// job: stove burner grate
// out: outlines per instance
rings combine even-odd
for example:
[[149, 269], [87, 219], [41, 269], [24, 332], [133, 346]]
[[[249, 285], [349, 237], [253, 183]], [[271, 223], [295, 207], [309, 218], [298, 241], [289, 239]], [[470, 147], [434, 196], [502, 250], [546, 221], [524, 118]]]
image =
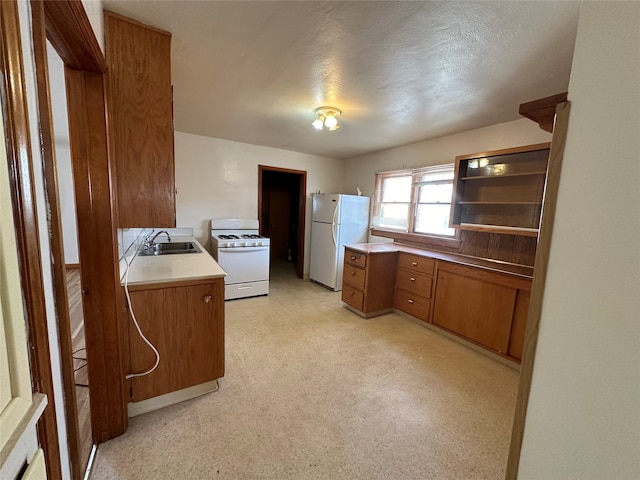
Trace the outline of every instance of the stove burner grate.
[[241, 238], [236, 235], [219, 235], [219, 238], [225, 240], [238, 239]]

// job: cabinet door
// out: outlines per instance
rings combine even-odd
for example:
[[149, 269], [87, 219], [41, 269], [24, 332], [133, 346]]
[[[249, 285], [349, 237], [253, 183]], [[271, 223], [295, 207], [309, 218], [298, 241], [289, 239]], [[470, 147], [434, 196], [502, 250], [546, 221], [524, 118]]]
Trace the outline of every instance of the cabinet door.
[[507, 353], [512, 318], [516, 296], [516, 289], [463, 275], [446, 271], [439, 270], [437, 276], [437, 283], [433, 316], [433, 323], [438, 325], [501, 353]]
[[111, 142], [111, 149], [115, 163], [115, 183], [119, 205], [119, 227], [175, 227], [175, 186], [171, 75], [170, 66], [170, 34], [138, 23], [124, 17], [107, 13], [105, 19], [106, 57], [109, 69], [109, 123]]
[[224, 302], [223, 281], [213, 283], [204, 285], [181, 287], [175, 289], [177, 310], [176, 315], [181, 346], [181, 350], [177, 353], [179, 364], [176, 368], [183, 384], [196, 385], [224, 376]]
[[[210, 284], [171, 288], [137, 291], [130, 294], [132, 307], [143, 333], [160, 353], [160, 361], [157, 368], [150, 375], [132, 378], [132, 401], [136, 402], [213, 380], [224, 375], [224, 322], [223, 287], [222, 282], [215, 282]], [[129, 336], [131, 365], [132, 373], [141, 373], [152, 367], [155, 361], [155, 355], [148, 345], [141, 339], [134, 325], [130, 321]]]
[[[177, 380], [174, 369], [175, 359], [174, 352], [178, 347], [177, 334], [177, 324], [175, 310], [175, 290], [171, 288], [137, 291], [130, 293], [131, 308], [142, 332], [158, 351], [160, 355], [160, 360], [156, 370], [149, 374], [144, 376], [132, 378], [132, 401], [136, 402], [176, 390]], [[151, 349], [140, 336], [133, 322], [129, 320], [129, 327], [130, 367], [133, 374], [142, 373], [153, 367], [156, 357]]]
[[530, 291], [518, 290], [514, 312], [508, 352], [509, 356], [521, 360], [523, 351], [525, 335], [530, 299]]

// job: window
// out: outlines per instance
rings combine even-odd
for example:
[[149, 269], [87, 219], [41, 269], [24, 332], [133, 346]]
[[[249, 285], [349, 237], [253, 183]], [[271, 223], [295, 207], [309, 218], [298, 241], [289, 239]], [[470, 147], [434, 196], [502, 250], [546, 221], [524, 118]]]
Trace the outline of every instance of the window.
[[454, 169], [453, 164], [409, 170], [380, 173], [376, 175], [376, 189], [374, 201], [374, 213], [372, 225], [375, 229], [413, 234], [451, 238], [456, 238], [456, 230], [449, 227], [449, 221], [453, 183]]

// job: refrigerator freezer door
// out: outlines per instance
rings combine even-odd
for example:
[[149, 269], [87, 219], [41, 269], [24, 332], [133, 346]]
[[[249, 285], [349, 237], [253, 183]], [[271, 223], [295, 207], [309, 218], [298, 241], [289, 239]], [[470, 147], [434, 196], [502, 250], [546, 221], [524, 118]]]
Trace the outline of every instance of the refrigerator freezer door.
[[339, 217], [340, 203], [340, 194], [317, 194], [313, 196], [313, 206], [312, 221], [316, 222], [331, 223], [337, 222]]
[[311, 280], [315, 281], [335, 290], [337, 286], [337, 272], [339, 253], [338, 255], [336, 232], [335, 226], [330, 223], [312, 222], [311, 241], [310, 271], [309, 276]]

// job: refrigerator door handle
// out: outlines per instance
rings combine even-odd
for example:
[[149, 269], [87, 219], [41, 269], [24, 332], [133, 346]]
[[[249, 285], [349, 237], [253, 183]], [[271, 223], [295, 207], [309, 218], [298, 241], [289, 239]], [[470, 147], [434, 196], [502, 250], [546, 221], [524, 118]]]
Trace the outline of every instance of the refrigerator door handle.
[[331, 228], [332, 234], [332, 238], [334, 245], [335, 248], [337, 249], [336, 229], [337, 224], [333, 223], [332, 223], [332, 230]]
[[336, 248], [337, 250], [338, 244], [337, 246], [336, 229], [336, 219], [338, 211], [338, 205], [336, 205], [334, 209], [332, 223], [332, 237], [335, 249]]

